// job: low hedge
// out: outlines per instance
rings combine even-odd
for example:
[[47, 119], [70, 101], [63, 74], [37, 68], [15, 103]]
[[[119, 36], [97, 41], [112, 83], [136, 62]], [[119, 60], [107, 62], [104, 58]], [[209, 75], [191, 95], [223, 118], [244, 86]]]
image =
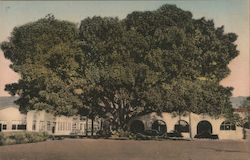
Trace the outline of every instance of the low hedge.
[[0, 145], [7, 145], [16, 144], [31, 143], [44, 141], [48, 139], [49, 137], [49, 135], [45, 132], [7, 132], [5, 133], [0, 133]]

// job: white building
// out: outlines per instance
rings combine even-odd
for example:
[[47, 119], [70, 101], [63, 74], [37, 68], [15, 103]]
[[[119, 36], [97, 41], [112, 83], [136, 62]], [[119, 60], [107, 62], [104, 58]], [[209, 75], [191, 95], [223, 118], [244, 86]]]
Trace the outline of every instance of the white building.
[[13, 101], [17, 98], [9, 97], [0, 97], [0, 132], [12, 131], [25, 130], [26, 130], [26, 115], [20, 113], [19, 108], [18, 106], [13, 103]]
[[210, 116], [204, 115], [200, 115], [192, 113], [185, 116], [174, 116], [173, 114], [165, 112], [159, 115], [156, 113], [147, 114], [142, 116], [137, 117], [130, 121], [129, 127], [132, 132], [141, 132], [147, 130], [156, 130], [161, 133], [179, 131], [184, 138], [194, 138], [198, 135], [205, 133], [208, 133], [220, 139], [243, 139], [243, 128], [235, 125], [226, 120], [224, 117], [220, 117], [216, 118]]
[[[20, 131], [23, 130], [38, 132], [47, 132], [54, 135], [69, 135], [73, 134], [82, 135], [86, 135], [86, 132], [91, 132], [91, 120], [87, 119], [86, 117], [74, 116], [69, 117], [65, 116], [54, 116], [53, 114], [42, 111], [30, 111], [26, 114], [20, 114], [19, 107], [12, 102], [18, 98], [14, 97], [0, 97], [0, 132]], [[94, 123], [94, 133], [100, 129], [101, 122], [96, 120]]]
[[[159, 115], [155, 113], [151, 113], [131, 119], [128, 125], [130, 130], [133, 132], [142, 132], [146, 130], [156, 130], [161, 133], [165, 133], [170, 132], [177, 131], [182, 134], [183, 138], [194, 138], [199, 135], [205, 132], [216, 136], [220, 139], [242, 139], [244, 136], [243, 128], [237, 126], [227, 121], [225, 118], [221, 117], [216, 118], [204, 115], [199, 115], [192, 113], [185, 116], [173, 116], [173, 114], [167, 113], [163, 113]], [[0, 97], [0, 132], [18, 131], [23, 130], [38, 132], [47, 132], [54, 135], [69, 135], [73, 134], [82, 135], [86, 135], [86, 132], [91, 133], [91, 120], [86, 119], [85, 117], [75, 116], [68, 117], [64, 116], [55, 116], [51, 114], [44, 111], [30, 111], [26, 114], [21, 114], [18, 106], [12, 102], [17, 98], [13, 97]], [[101, 121], [94, 121], [94, 132], [95, 132], [101, 129]]]

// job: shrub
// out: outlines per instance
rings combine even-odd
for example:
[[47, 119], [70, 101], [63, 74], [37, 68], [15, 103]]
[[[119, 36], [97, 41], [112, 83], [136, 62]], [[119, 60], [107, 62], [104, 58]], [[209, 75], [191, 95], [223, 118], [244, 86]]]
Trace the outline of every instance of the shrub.
[[96, 136], [99, 137], [107, 138], [111, 136], [112, 134], [112, 132], [105, 130], [99, 130], [98, 132], [97, 130]]
[[0, 145], [4, 145], [4, 144], [6, 140], [6, 136], [2, 133], [0, 133]]
[[48, 139], [49, 135], [44, 132], [37, 132], [39, 133], [33, 132], [26, 132], [26, 136], [28, 140], [29, 143], [39, 142], [42, 141], [46, 141], [44, 140]]
[[16, 132], [18, 133], [14, 133], [8, 138], [15, 140], [15, 143], [18, 144], [24, 143], [28, 143], [28, 140], [26, 136], [25, 132]]
[[6, 145], [15, 144], [30, 143], [39, 142], [47, 140], [49, 137], [49, 135], [45, 132], [11, 132], [7, 133], [1, 133], [0, 136], [0, 145]]
[[113, 131], [112, 133], [112, 137], [129, 137], [129, 136], [131, 133], [127, 131], [117, 130], [119, 131]]

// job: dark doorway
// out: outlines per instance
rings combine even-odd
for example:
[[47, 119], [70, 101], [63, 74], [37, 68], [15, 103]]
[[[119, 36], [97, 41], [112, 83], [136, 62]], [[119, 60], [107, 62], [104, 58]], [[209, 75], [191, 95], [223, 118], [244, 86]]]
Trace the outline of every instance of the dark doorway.
[[52, 128], [52, 132], [54, 135], [55, 131], [55, 126], [53, 126]]
[[130, 131], [133, 133], [143, 133], [144, 131], [144, 125], [142, 121], [138, 120], [134, 120], [131, 124], [130, 127]]
[[183, 120], [179, 120], [177, 124], [175, 126], [175, 131], [177, 131], [179, 133], [184, 133], [182, 132], [188, 133], [189, 131], [189, 127], [190, 127], [188, 123], [189, 122], [187, 122]]
[[210, 134], [211, 136], [212, 132], [212, 126], [210, 122], [203, 120], [205, 121], [200, 121], [197, 126], [197, 135], [206, 134]]
[[161, 120], [159, 120], [155, 121], [152, 125], [152, 129], [154, 130], [156, 130], [160, 133], [158, 134], [162, 134], [161, 135], [167, 132], [167, 127], [165, 122]]
[[0, 133], [2, 130], [2, 124], [0, 124]]

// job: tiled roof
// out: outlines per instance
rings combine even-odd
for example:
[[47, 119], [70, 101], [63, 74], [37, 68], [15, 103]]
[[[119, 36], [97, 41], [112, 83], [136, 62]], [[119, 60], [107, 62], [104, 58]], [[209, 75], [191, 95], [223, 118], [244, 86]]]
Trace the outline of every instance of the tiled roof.
[[250, 112], [250, 110], [246, 108], [235, 108], [234, 111], [237, 112]]
[[0, 110], [8, 107], [14, 107], [18, 108], [20, 107], [13, 102], [19, 98], [17, 97], [11, 96], [13, 97], [0, 97]]

